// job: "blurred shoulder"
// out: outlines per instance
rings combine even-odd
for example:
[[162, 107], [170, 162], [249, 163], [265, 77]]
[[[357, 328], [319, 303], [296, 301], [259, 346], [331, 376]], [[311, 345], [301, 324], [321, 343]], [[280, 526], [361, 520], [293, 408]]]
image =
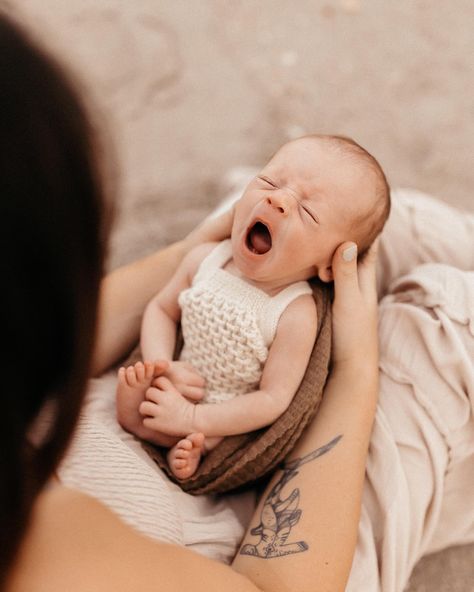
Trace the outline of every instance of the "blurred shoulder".
[[282, 314], [280, 320], [278, 327], [279, 330], [294, 330], [295, 327], [303, 327], [307, 330], [316, 331], [318, 317], [317, 316], [317, 309], [315, 301], [311, 294], [302, 294], [293, 300], [286, 308]]
[[240, 576], [227, 566], [214, 562], [186, 549], [147, 538], [124, 523], [104, 505], [90, 496], [58, 485], [43, 493], [37, 502], [31, 524], [22, 546], [6, 592], [82, 592], [86, 590], [93, 592], [123, 592], [133, 590], [144, 592], [164, 590], [171, 592], [192, 588], [197, 592], [211, 592], [224, 589], [226, 581], [233, 582], [235, 590], [252, 591], [257, 590], [247, 579]]
[[118, 558], [123, 561], [123, 547], [129, 545], [132, 553], [136, 536], [121, 520], [97, 500], [80, 492], [60, 486], [54, 486], [41, 494], [36, 504], [29, 529], [23, 543], [8, 586], [8, 592], [28, 591], [33, 592], [46, 590], [53, 592], [64, 590], [71, 592], [82, 590], [100, 590], [107, 592], [113, 587], [117, 590], [123, 590], [117, 581], [116, 574], [120, 572]]

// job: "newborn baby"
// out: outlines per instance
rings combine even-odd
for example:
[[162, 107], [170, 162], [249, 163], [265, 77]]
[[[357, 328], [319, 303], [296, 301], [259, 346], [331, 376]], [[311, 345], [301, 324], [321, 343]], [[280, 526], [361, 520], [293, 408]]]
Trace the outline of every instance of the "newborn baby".
[[[389, 188], [383, 171], [374, 157], [352, 140], [337, 136], [310, 135], [289, 142], [280, 148], [258, 175], [252, 180], [236, 205], [231, 238], [225, 242], [200, 245], [187, 255], [168, 284], [150, 302], [143, 317], [141, 339], [143, 361], [119, 370], [117, 392], [117, 417], [123, 428], [152, 443], [169, 448], [168, 463], [177, 479], [186, 479], [196, 471], [202, 455], [214, 447], [226, 436], [252, 431], [269, 425], [287, 409], [303, 377], [315, 341], [318, 313], [307, 279], [317, 277], [324, 282], [332, 282], [331, 260], [336, 248], [346, 240], [356, 243], [346, 257], [363, 256], [382, 229], [390, 210]], [[180, 321], [185, 342], [179, 360], [173, 361], [177, 326]]]

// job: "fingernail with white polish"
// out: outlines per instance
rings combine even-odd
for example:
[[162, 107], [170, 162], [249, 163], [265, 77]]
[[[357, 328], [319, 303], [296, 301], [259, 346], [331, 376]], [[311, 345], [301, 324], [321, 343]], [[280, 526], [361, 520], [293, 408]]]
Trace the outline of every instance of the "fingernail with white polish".
[[357, 247], [356, 245], [352, 245], [344, 250], [342, 254], [344, 261], [349, 262], [353, 260], [357, 254]]

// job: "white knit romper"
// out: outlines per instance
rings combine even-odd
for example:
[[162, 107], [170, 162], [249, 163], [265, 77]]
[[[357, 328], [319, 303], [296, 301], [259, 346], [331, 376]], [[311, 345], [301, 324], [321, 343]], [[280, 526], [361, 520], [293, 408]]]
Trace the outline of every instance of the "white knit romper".
[[222, 268], [232, 257], [231, 240], [220, 242], [202, 262], [193, 280], [191, 287], [180, 293], [179, 300], [184, 345], [180, 359], [190, 362], [206, 381], [206, 403], [218, 403], [258, 389], [264, 365], [267, 359], [269, 348], [274, 338], [280, 316], [289, 304], [300, 295], [313, 293], [307, 281], [296, 282], [272, 297], [253, 285]]

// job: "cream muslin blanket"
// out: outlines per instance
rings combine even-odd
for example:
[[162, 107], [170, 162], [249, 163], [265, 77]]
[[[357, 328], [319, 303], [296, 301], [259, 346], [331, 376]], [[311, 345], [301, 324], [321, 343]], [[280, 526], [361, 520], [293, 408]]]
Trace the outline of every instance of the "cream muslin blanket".
[[[378, 281], [380, 304], [381, 394], [369, 453], [358, 544], [347, 589], [351, 592], [403, 592], [414, 564], [422, 555], [451, 545], [474, 541], [474, 424], [473, 419], [474, 373], [474, 215], [461, 212], [412, 189], [393, 192], [392, 212], [381, 241]], [[190, 496], [169, 481], [146, 455], [139, 443], [116, 424], [114, 409], [115, 376], [111, 373], [92, 382], [73, 445], [59, 472], [61, 480], [100, 499], [127, 522], [153, 538], [185, 545], [216, 559], [229, 561], [235, 551], [252, 511], [254, 501], [252, 493], [224, 496]], [[236, 179], [234, 196], [239, 194], [249, 175], [247, 171]]]

